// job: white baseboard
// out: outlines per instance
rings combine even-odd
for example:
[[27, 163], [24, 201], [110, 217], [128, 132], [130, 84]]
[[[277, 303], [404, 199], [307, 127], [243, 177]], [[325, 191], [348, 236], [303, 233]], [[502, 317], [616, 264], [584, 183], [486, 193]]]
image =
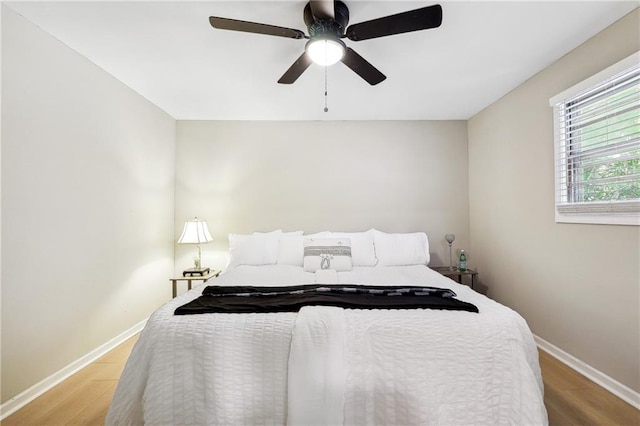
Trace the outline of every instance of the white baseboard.
[[637, 392], [584, 362], [554, 345], [546, 341], [538, 336], [534, 335], [535, 341], [538, 347], [568, 366], [591, 380], [636, 408], [640, 410], [640, 393]]
[[7, 417], [52, 388], [85, 367], [98, 359], [143, 329], [147, 321], [147, 318], [109, 341], [105, 343], [48, 377], [0, 405], [0, 421]]

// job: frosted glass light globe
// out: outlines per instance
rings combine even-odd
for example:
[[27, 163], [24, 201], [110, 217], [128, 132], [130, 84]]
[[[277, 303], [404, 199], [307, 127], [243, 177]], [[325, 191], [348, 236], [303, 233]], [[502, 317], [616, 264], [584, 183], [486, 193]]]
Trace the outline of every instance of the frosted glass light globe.
[[309, 42], [306, 47], [306, 51], [313, 62], [319, 65], [324, 66], [332, 65], [341, 60], [344, 55], [345, 49], [344, 44], [338, 40], [328, 39], [316, 39]]

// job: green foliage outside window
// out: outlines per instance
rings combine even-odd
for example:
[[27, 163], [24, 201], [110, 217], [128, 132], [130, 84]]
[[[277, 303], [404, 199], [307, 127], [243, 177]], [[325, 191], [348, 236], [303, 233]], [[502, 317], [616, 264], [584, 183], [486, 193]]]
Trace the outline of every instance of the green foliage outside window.
[[[605, 97], [580, 110], [580, 115], [585, 116], [592, 114], [579, 129], [575, 130], [574, 137], [579, 138], [581, 150], [574, 152], [581, 159], [574, 164], [580, 175], [577, 183], [578, 192], [573, 194], [585, 202], [640, 199], [640, 86], [636, 84], [611, 96]], [[606, 115], [596, 112], [604, 109], [605, 105], [609, 106]]]
[[[587, 168], [583, 169], [583, 182], [585, 182], [583, 196], [584, 201], [626, 200], [636, 199], [640, 199], [640, 183], [638, 178], [629, 177], [629, 181], [606, 184], [607, 183], [591, 185], [587, 182], [594, 180], [600, 180], [608, 178], [640, 174], [640, 159], [621, 161], [600, 166]], [[640, 156], [640, 151], [634, 151], [635, 154]]]

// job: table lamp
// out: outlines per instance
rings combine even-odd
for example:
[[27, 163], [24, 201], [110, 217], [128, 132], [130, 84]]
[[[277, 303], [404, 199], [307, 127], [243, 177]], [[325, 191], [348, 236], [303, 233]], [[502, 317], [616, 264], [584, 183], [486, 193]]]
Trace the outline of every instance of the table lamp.
[[213, 239], [208, 229], [207, 222], [196, 217], [194, 220], [186, 221], [181, 235], [177, 242], [180, 244], [196, 244], [198, 251], [198, 255], [194, 259], [195, 267], [183, 271], [183, 276], [192, 275], [200, 275], [202, 276], [211, 270], [208, 268], [202, 268], [201, 263], [201, 251], [200, 244], [207, 243], [214, 240]]

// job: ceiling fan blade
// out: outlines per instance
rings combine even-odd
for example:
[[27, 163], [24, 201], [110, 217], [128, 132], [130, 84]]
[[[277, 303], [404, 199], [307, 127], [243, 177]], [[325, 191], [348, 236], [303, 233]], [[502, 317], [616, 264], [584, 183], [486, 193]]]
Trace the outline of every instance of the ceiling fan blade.
[[376, 68], [358, 54], [352, 48], [347, 48], [341, 61], [348, 67], [365, 80], [371, 85], [375, 85], [385, 80], [387, 77]]
[[268, 35], [297, 39], [305, 38], [305, 33], [299, 30], [264, 24], [225, 18], [211, 16], [209, 19], [211, 26], [218, 29], [230, 30], [244, 32]]
[[335, 19], [334, 0], [310, 0], [310, 5], [313, 16], [321, 20], [331, 20]]
[[439, 4], [396, 14], [352, 25], [347, 28], [346, 35], [351, 41], [358, 41], [387, 36], [421, 30], [439, 27], [442, 21], [442, 8]]
[[305, 51], [292, 65], [282, 76], [278, 81], [278, 83], [283, 84], [291, 84], [295, 82], [301, 75], [312, 63], [312, 61]]

